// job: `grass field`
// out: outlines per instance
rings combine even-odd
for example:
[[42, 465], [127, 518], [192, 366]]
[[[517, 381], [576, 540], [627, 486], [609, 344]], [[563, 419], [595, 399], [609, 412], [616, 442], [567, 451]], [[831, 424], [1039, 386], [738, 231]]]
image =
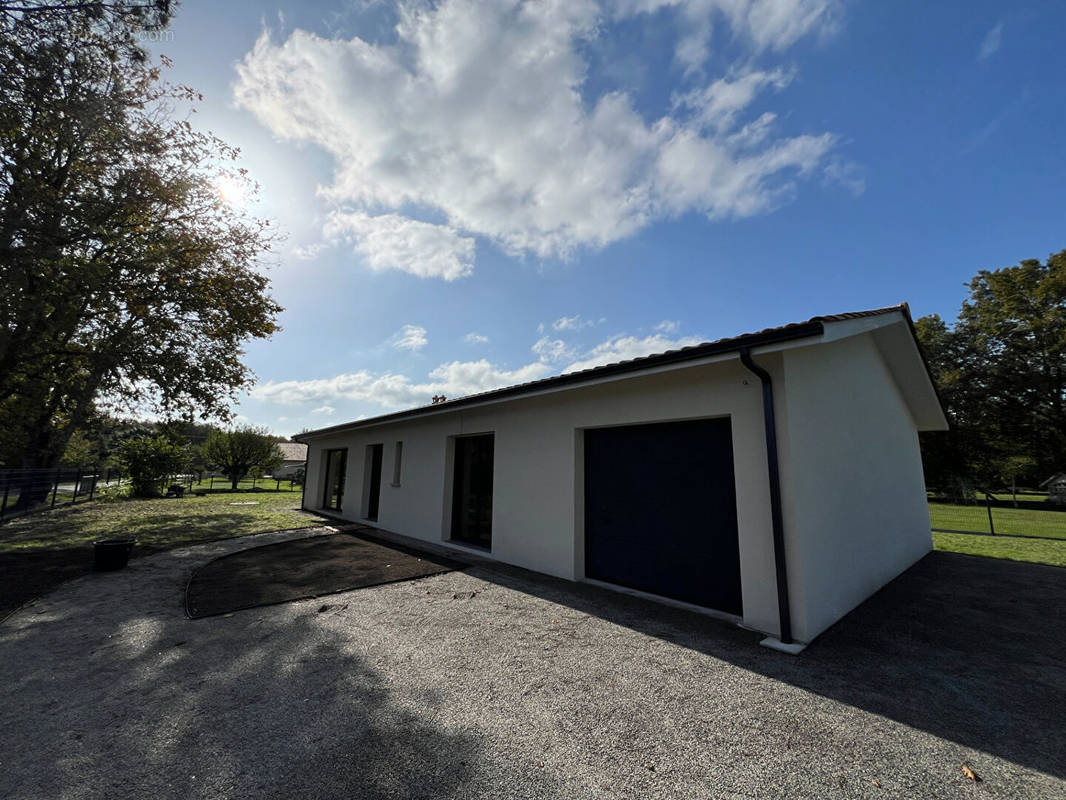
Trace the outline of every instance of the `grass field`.
[[[933, 538], [936, 549], [974, 555], [1062, 566], [1066, 566], [1066, 512], [992, 507], [992, 515], [996, 536], [934, 531]], [[930, 519], [934, 529], [989, 533], [988, 511], [984, 505], [958, 505], [929, 503]], [[1019, 536], [1043, 537], [1047, 539], [1013, 538]]]
[[[49, 486], [48, 491], [40, 505], [41, 507], [53, 505], [53, 497], [55, 506], [67, 505], [73, 502], [82, 503], [88, 501], [90, 490], [90, 477], [86, 478], [77, 488], [78, 492], [75, 496], [75, 484], [73, 480], [60, 482], [58, 486]], [[18, 488], [14, 486], [7, 489], [5, 507], [9, 512], [15, 507], [20, 494]], [[94, 494], [108, 486], [104, 481], [100, 479], [94, 490]]]
[[0, 527], [0, 554], [20, 551], [65, 549], [90, 545], [94, 539], [113, 537], [136, 537], [140, 548], [156, 549], [214, 539], [289, 528], [310, 527], [322, 522], [321, 518], [299, 510], [299, 492], [215, 493], [200, 497], [136, 500], [108, 503], [92, 503], [42, 512], [13, 520]]
[[[1023, 491], [1019, 490], [1017, 497], [1017, 501], [1036, 502], [1042, 502], [1047, 500], [1048, 496], [1047, 492], [1043, 492]], [[1001, 501], [1010, 502], [1014, 499], [1014, 495], [1009, 491], [996, 491], [991, 493], [994, 498]]]
[[[1066, 512], [993, 507], [991, 512], [996, 534], [1045, 537], [1066, 540]], [[958, 505], [929, 503], [930, 517], [933, 528], [957, 531], [971, 531], [981, 533], [989, 533], [988, 511], [984, 505]]]
[[933, 531], [934, 547], [939, 550], [996, 558], [1047, 564], [1066, 567], [1066, 540], [1054, 540], [1026, 539], [1006, 537], [943, 533]]
[[[258, 490], [280, 491], [300, 495], [302, 486], [296, 484], [291, 484], [287, 479], [279, 482], [269, 478], [255, 479], [247, 478], [241, 480], [238, 484], [237, 491]], [[230, 491], [231, 483], [229, 479], [216, 477], [214, 480], [206, 479], [198, 483], [194, 482], [190, 491]]]
[[299, 510], [299, 491], [260, 492], [214, 493], [201, 497], [137, 500], [106, 503], [94, 502], [39, 512], [6, 522], [0, 528], [0, 618], [23, 603], [49, 591], [63, 581], [85, 574], [93, 567], [92, 541], [103, 538], [132, 537], [137, 539], [134, 557], [177, 546], [269, 531], [313, 527], [324, 524], [325, 518]]

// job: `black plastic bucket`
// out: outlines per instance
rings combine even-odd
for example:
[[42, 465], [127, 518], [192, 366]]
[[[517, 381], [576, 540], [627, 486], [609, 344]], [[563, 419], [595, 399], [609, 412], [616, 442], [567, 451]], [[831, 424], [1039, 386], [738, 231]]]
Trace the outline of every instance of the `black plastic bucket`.
[[127, 564], [136, 539], [108, 539], [94, 541], [94, 570], [99, 571], [114, 571], [124, 568]]

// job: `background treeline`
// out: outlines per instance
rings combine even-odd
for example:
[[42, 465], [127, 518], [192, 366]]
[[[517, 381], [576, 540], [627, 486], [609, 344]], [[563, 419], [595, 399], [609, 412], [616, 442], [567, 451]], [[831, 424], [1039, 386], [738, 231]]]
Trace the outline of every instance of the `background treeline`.
[[[194, 472], [213, 470], [213, 461], [205, 457], [205, 445], [213, 433], [225, 433], [229, 431], [216, 425], [179, 421], [150, 422], [141, 420], [100, 416], [90, 425], [74, 432], [60, 460], [62, 466], [76, 466], [108, 468], [120, 468], [124, 446], [132, 440], [160, 437], [184, 451], [184, 469]], [[290, 441], [288, 438], [253, 429], [266, 440], [275, 443]], [[0, 461], [0, 467], [9, 466]]]
[[954, 324], [950, 325], [934, 314], [916, 319], [916, 329], [950, 422], [951, 431], [920, 434], [927, 486], [937, 490], [952, 492], [1017, 485], [1034, 488], [1056, 472], [1066, 471], [1066, 249], [1042, 262], [1034, 259], [994, 271], [982, 270], [968, 283], [969, 293]]

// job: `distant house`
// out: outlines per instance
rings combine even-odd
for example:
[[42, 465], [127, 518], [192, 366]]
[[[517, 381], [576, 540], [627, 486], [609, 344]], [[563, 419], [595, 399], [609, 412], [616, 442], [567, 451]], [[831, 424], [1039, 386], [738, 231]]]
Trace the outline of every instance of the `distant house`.
[[273, 478], [290, 479], [296, 475], [298, 471], [305, 469], [307, 456], [307, 445], [302, 443], [288, 442], [277, 444], [283, 458], [282, 464], [273, 471]]
[[1042, 488], [1047, 488], [1049, 495], [1049, 501], [1058, 504], [1066, 504], [1066, 473], [1059, 472], [1052, 476], [1039, 485]]

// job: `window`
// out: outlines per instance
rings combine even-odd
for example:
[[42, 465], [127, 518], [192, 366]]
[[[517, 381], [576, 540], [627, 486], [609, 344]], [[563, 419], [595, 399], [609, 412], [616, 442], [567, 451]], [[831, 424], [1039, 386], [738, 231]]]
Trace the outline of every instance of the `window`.
[[332, 449], [326, 451], [325, 466], [325, 484], [322, 508], [341, 511], [344, 490], [347, 456], [347, 449]]
[[402, 458], [403, 454], [403, 441], [396, 441], [395, 444], [393, 470], [392, 487], [399, 487], [401, 484]]
[[382, 476], [383, 443], [367, 445], [364, 467], [364, 483], [362, 513], [362, 517], [371, 521], [377, 521], [379, 512], [380, 498], [380, 492]]
[[451, 540], [491, 550], [491, 536], [494, 462], [494, 435], [490, 433], [471, 436], [455, 437], [454, 442], [454, 461]]

